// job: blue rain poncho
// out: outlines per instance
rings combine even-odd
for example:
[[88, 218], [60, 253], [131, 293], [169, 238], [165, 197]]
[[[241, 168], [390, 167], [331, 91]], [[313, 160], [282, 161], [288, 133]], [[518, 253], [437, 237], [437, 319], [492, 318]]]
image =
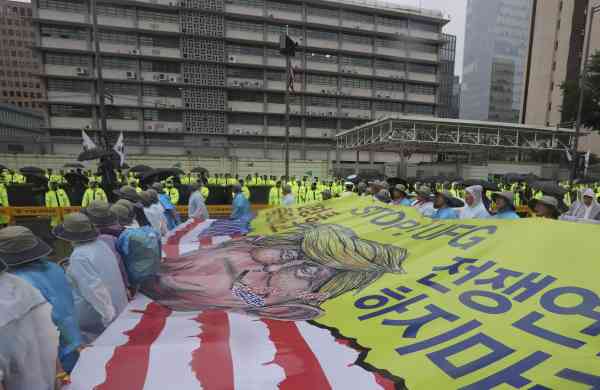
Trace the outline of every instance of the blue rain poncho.
[[78, 356], [77, 349], [83, 344], [74, 303], [72, 288], [62, 268], [56, 264], [45, 260], [38, 260], [38, 261], [13, 269], [12, 273], [28, 282], [37, 289], [52, 306], [52, 320], [57, 327], [60, 335], [59, 344], [59, 355], [63, 368], [69, 373], [73, 368]]
[[161, 254], [161, 244], [160, 233], [148, 225], [141, 227], [127, 227], [120, 236], [117, 241], [116, 246], [117, 251], [121, 254], [130, 283], [134, 286], [138, 286], [146, 279], [157, 274], [160, 268]]

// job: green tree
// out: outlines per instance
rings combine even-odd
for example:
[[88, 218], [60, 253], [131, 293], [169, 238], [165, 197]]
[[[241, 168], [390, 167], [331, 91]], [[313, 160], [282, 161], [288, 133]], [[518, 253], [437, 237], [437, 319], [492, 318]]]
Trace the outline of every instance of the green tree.
[[[584, 99], [582, 115], [582, 124], [587, 128], [594, 129], [600, 132], [600, 51], [597, 51], [591, 58], [586, 75], [584, 77]], [[563, 93], [562, 122], [576, 122], [577, 114], [579, 99], [579, 84], [578, 80], [565, 81], [561, 86]]]

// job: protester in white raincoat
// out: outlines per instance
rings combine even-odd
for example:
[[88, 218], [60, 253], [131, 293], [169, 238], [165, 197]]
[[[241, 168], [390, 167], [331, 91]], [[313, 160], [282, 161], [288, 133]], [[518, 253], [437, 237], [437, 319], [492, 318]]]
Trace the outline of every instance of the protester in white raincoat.
[[479, 185], [469, 187], [465, 189], [465, 200], [466, 206], [460, 210], [460, 219], [483, 219], [490, 218], [490, 215], [485, 206], [482, 200], [483, 187]]
[[582, 192], [582, 200], [574, 202], [567, 213], [566, 213], [559, 219], [564, 220], [575, 220], [598, 221], [600, 220], [600, 205], [596, 199], [596, 195], [594, 191], [588, 188]]
[[[59, 333], [51, 318], [52, 307], [44, 298], [39, 291], [21, 278], [4, 272], [6, 268], [4, 261], [0, 260], [0, 388], [8, 390], [54, 390], [61, 364], [57, 362], [58, 355]], [[40, 245], [29, 240], [19, 241], [21, 237], [13, 237], [0, 246], [0, 259], [14, 258], [25, 259], [40, 255]]]

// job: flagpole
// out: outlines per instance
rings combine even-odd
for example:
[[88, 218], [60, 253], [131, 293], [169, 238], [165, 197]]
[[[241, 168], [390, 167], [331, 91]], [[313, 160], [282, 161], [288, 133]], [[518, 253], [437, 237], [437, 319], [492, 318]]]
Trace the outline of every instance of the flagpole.
[[[290, 181], [290, 166], [289, 168], [290, 161], [289, 157], [290, 137], [290, 81], [291, 73], [290, 75], [291, 59], [289, 51], [286, 55], [286, 80], [285, 103], [286, 106], [285, 123], [285, 172], [286, 180]], [[286, 38], [289, 34], [289, 26], [286, 26]]]
[[104, 84], [102, 72], [102, 62], [100, 52], [100, 41], [98, 31], [96, 0], [91, 0], [92, 24], [92, 29], [94, 44], [94, 54], [95, 66], [97, 74], [97, 90], [96, 92], [98, 96], [98, 113], [100, 124], [101, 134], [106, 150], [110, 151], [109, 137], [108, 136], [106, 115], [105, 108], [105, 97]]

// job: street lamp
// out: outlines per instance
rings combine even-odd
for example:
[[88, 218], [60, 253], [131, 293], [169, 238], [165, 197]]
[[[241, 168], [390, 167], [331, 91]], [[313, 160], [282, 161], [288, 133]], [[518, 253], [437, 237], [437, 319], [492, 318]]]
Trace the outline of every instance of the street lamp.
[[573, 158], [570, 178], [572, 183], [576, 179], [577, 173], [578, 158], [574, 158], [578, 155], [579, 139], [581, 131], [583, 106], [584, 100], [585, 77], [587, 70], [587, 63], [589, 56], [591, 36], [594, 15], [596, 12], [600, 12], [600, 5], [590, 7], [589, 21], [587, 21], [586, 32], [584, 37], [585, 45], [581, 74], [579, 78], [579, 95], [578, 108], [576, 122], [575, 136], [573, 152]]

